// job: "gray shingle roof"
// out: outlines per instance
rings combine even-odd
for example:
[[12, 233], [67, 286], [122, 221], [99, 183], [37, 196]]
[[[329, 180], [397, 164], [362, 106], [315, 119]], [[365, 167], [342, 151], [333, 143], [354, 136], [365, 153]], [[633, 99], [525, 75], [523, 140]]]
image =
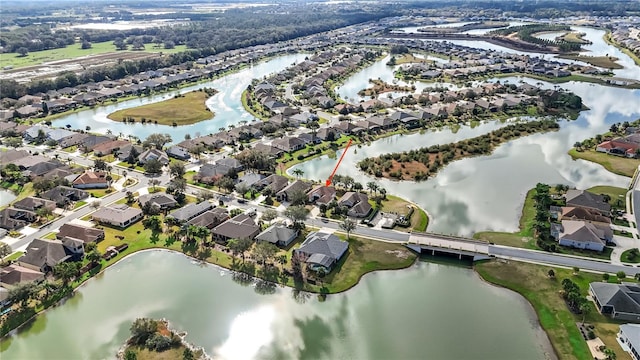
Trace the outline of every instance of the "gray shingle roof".
[[187, 205], [182, 208], [178, 209], [174, 211], [169, 215], [177, 220], [182, 221], [187, 221], [213, 208], [214, 207], [210, 202], [206, 200], [196, 204], [192, 203]]
[[339, 260], [348, 249], [348, 243], [339, 239], [336, 235], [319, 232], [310, 233], [297, 251], [299, 251], [309, 255], [318, 254], [324, 255], [332, 259]]
[[572, 206], [586, 207], [590, 208], [594, 208], [606, 213], [610, 212], [611, 207], [608, 203], [604, 202], [603, 197], [600, 195], [593, 194], [587, 191], [581, 190], [568, 190], [565, 196], [567, 205]]
[[615, 311], [640, 315], [640, 287], [636, 284], [629, 283], [617, 284], [602, 283], [598, 282], [593, 282], [590, 285], [598, 300], [602, 306], [609, 306], [613, 307]]
[[297, 236], [298, 232], [296, 229], [289, 228], [282, 224], [274, 224], [256, 236], [256, 240], [265, 241], [275, 244], [281, 242], [288, 243], [291, 238]]

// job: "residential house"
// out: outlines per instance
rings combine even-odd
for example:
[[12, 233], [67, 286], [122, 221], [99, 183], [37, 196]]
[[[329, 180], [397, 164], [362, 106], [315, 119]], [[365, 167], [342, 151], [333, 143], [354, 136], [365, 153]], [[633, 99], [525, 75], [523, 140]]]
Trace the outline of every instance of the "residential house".
[[297, 137], [284, 137], [286, 138], [276, 139], [272, 141], [271, 145], [284, 151], [285, 152], [293, 152], [304, 148], [306, 144], [305, 141]]
[[75, 179], [72, 184], [73, 188], [84, 189], [88, 189], [109, 188], [109, 182], [106, 178], [106, 173], [101, 171], [97, 172], [90, 171], [86, 171]]
[[121, 140], [113, 140], [109, 141], [102, 142], [96, 145], [92, 148], [94, 155], [98, 157], [115, 153], [121, 148], [127, 145], [131, 145], [129, 141]]
[[254, 182], [254, 186], [257, 190], [261, 191], [268, 187], [274, 195], [283, 189], [288, 185], [288, 179], [282, 175], [271, 174], [265, 178], [255, 183]]
[[634, 158], [638, 157], [638, 152], [640, 148], [639, 144], [620, 139], [602, 142], [596, 146], [596, 151], [606, 153], [611, 155], [624, 156], [622, 157]]
[[143, 217], [143, 212], [139, 209], [127, 206], [126, 204], [117, 204], [106, 207], [103, 207], [94, 212], [91, 216], [93, 220], [99, 223], [115, 226], [121, 228], [125, 228], [139, 220]]
[[216, 164], [206, 164], [201, 166], [198, 172], [194, 177], [194, 180], [200, 182], [207, 184], [212, 184], [221, 177], [229, 173], [231, 169], [227, 166]]
[[611, 218], [601, 215], [600, 212], [595, 210], [577, 207], [561, 207], [557, 210], [559, 210], [555, 216], [556, 216], [558, 220], [583, 220], [589, 222], [598, 223], [603, 225], [607, 225], [611, 223]]
[[37, 211], [41, 208], [47, 208], [52, 211], [56, 208], [56, 202], [48, 200], [34, 197], [27, 197], [13, 203], [13, 207], [17, 209], [21, 209], [33, 212]]
[[326, 127], [328, 128], [321, 128], [317, 130], [316, 137], [319, 139], [323, 141], [333, 141], [338, 139], [341, 135], [341, 134], [338, 129]]
[[117, 156], [118, 160], [126, 162], [133, 164], [137, 163], [138, 158], [140, 154], [144, 151], [143, 147], [138, 145], [132, 144], [124, 145], [124, 146], [117, 150]]
[[164, 151], [153, 148], [151, 148], [141, 153], [138, 157], [138, 163], [142, 165], [151, 160], [155, 160], [159, 161], [162, 165], [166, 165], [169, 163], [169, 159], [167, 155]]
[[0, 152], [0, 165], [4, 166], [10, 163], [15, 163], [17, 160], [31, 156], [29, 152], [25, 150], [21, 150], [7, 149], [9, 150]]
[[19, 229], [26, 226], [31, 223], [37, 220], [38, 216], [35, 212], [27, 211], [29, 210], [18, 209], [11, 207], [9, 207], [4, 209], [0, 210], [0, 228], [5, 229], [10, 231]]
[[251, 217], [245, 214], [240, 214], [230, 219], [215, 227], [211, 230], [214, 241], [225, 242], [225, 244], [228, 240], [235, 239], [241, 239], [245, 238], [252, 239], [260, 233], [260, 228]]
[[78, 225], [66, 223], [61, 226], [56, 234], [57, 239], [61, 240], [67, 237], [76, 239], [81, 240], [85, 243], [89, 243], [92, 242], [96, 243], [102, 241], [105, 237], [105, 233], [103, 229], [94, 228]]
[[620, 325], [618, 334], [617, 339], [624, 351], [628, 352], [631, 356], [631, 360], [640, 360], [640, 324], [624, 324]]
[[390, 118], [393, 121], [398, 122], [402, 124], [407, 128], [414, 128], [418, 126], [419, 126], [419, 119], [416, 117], [410, 114], [401, 111], [397, 111], [391, 115]]
[[331, 201], [335, 199], [336, 193], [335, 187], [331, 186], [318, 185], [312, 189], [307, 193], [308, 198], [308, 202], [313, 203], [317, 205], [328, 205]]
[[557, 240], [560, 245], [583, 249], [598, 251], [603, 251], [607, 243], [612, 240], [613, 233], [609, 225], [602, 225], [580, 220], [562, 220], [560, 224], [553, 224], [551, 230], [551, 235]]
[[56, 265], [63, 262], [78, 260], [82, 258], [83, 251], [82, 247], [78, 248], [76, 243], [64, 245], [61, 240], [52, 240], [34, 239], [27, 247], [25, 254], [17, 260], [17, 264], [23, 267], [41, 272], [45, 274], [53, 270]]
[[601, 282], [592, 282], [589, 286], [589, 291], [594, 301], [599, 312], [605, 315], [609, 315], [612, 319], [639, 322], [640, 322], [640, 288], [639, 284], [629, 283], [616, 284]]
[[277, 158], [281, 156], [284, 152], [283, 150], [270, 145], [267, 145], [262, 143], [258, 143], [252, 148], [260, 152], [265, 153], [269, 155], [274, 158]]
[[44, 274], [40, 271], [25, 267], [15, 264], [13, 264], [0, 269], [0, 286], [6, 288], [10, 288], [17, 285], [24, 283], [30, 282], [34, 282], [38, 283], [44, 280]]
[[157, 208], [163, 210], [171, 209], [177, 206], [178, 204], [173, 195], [162, 192], [158, 192], [154, 193], [150, 193], [142, 195], [138, 197], [138, 201], [141, 207], [145, 207], [148, 203], [152, 206]]
[[565, 196], [567, 206], [578, 207], [599, 211], [603, 215], [610, 216], [611, 207], [608, 203], [604, 201], [604, 197], [601, 195], [594, 194], [590, 192], [582, 190], [568, 190]]
[[257, 173], [246, 173], [246, 174], [239, 178], [238, 178], [237, 182], [236, 189], [244, 187], [249, 188], [253, 187], [254, 184], [265, 178], [265, 176], [261, 174]]
[[297, 180], [292, 183], [286, 186], [282, 189], [276, 193], [276, 199], [280, 202], [289, 201], [293, 193], [298, 192], [306, 193], [311, 187], [311, 183], [301, 180]]
[[312, 270], [322, 269], [326, 272], [330, 272], [333, 267], [344, 255], [348, 249], [348, 242], [340, 240], [336, 235], [322, 232], [310, 232], [299, 248], [294, 250], [293, 255], [302, 261], [306, 262]]
[[255, 238], [256, 241], [265, 241], [276, 245], [282, 247], [287, 247], [295, 240], [299, 233], [299, 230], [292, 228], [288, 227], [283, 224], [277, 223], [272, 225], [265, 230], [258, 234]]
[[190, 159], [191, 156], [186, 148], [176, 145], [168, 148], [166, 152], [167, 156], [180, 160], [186, 161]]
[[215, 164], [228, 167], [230, 169], [232, 169], [237, 172], [241, 171], [245, 168], [244, 167], [241, 162], [234, 158], [225, 158], [215, 161]]
[[73, 133], [73, 135], [71, 135], [60, 140], [59, 143], [60, 147], [64, 149], [73, 146], [77, 146], [81, 144], [84, 140], [90, 136], [89, 134], [83, 133]]
[[47, 173], [53, 170], [65, 166], [61, 162], [55, 159], [50, 159], [50, 160], [37, 163], [31, 166], [22, 173], [27, 176], [28, 176], [32, 179]]
[[206, 200], [199, 203], [191, 203], [179, 209], [173, 211], [168, 217], [174, 219], [179, 222], [186, 222], [201, 214], [214, 208], [213, 204]]
[[357, 192], [347, 192], [339, 199], [338, 204], [340, 206], [345, 206], [349, 208], [347, 215], [349, 216], [361, 218], [365, 217], [369, 214], [372, 209], [371, 203], [369, 204], [367, 195], [363, 193]]
[[213, 208], [187, 221], [187, 224], [197, 226], [207, 227], [208, 229], [212, 229], [230, 218], [225, 208]]
[[45, 192], [39, 195], [41, 198], [49, 200], [54, 201], [58, 207], [63, 207], [69, 203], [78, 201], [83, 200], [89, 197], [89, 194], [83, 190], [65, 186], [58, 186]]

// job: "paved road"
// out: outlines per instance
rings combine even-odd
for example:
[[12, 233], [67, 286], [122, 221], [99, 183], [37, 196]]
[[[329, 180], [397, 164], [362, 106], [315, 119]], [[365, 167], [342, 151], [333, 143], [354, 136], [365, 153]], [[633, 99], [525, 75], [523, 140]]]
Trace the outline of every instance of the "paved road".
[[624, 271], [628, 275], [634, 275], [640, 273], [640, 268], [630, 266], [616, 265], [603, 261], [591, 260], [579, 257], [573, 257], [539, 251], [507, 247], [508, 246], [489, 245], [489, 254], [497, 257], [515, 260], [533, 262], [537, 263], [570, 267], [577, 267], [581, 269], [614, 274], [620, 271]]

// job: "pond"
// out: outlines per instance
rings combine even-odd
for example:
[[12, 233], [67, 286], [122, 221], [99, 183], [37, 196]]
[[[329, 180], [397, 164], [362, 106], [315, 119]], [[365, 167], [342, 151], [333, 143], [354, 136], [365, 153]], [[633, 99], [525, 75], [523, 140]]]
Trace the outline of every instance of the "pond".
[[364, 359], [423, 359], [427, 350], [431, 359], [543, 359], [551, 347], [527, 302], [517, 294], [485, 283], [469, 268], [421, 262], [406, 270], [367, 274], [355, 288], [345, 293], [329, 296], [325, 302], [318, 301], [315, 295], [294, 297], [290, 289], [273, 288], [273, 294], [259, 295], [253, 286], [242, 286], [234, 282], [230, 273], [214, 266], [199, 266], [180, 254], [152, 250], [130, 256], [81, 288], [73, 298], [36, 319], [26, 330], [2, 342], [2, 359], [111, 359], [128, 337], [130, 324], [138, 317], [167, 318], [176, 329], [188, 332], [186, 340], [205, 349], [209, 355], [222, 359], [331, 359], [343, 358]]

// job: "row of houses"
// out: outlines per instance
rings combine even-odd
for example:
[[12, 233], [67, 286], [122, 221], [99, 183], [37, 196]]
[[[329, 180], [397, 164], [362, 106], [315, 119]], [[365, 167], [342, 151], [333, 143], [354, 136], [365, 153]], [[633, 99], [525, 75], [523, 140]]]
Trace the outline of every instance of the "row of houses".
[[613, 238], [613, 232], [610, 225], [611, 206], [607, 203], [602, 195], [595, 194], [582, 190], [568, 190], [565, 196], [566, 206], [562, 207], [552, 206], [550, 210], [551, 218], [559, 222], [551, 224], [551, 236], [556, 239], [560, 245], [582, 249], [594, 250], [599, 252], [603, 251], [605, 247]]

